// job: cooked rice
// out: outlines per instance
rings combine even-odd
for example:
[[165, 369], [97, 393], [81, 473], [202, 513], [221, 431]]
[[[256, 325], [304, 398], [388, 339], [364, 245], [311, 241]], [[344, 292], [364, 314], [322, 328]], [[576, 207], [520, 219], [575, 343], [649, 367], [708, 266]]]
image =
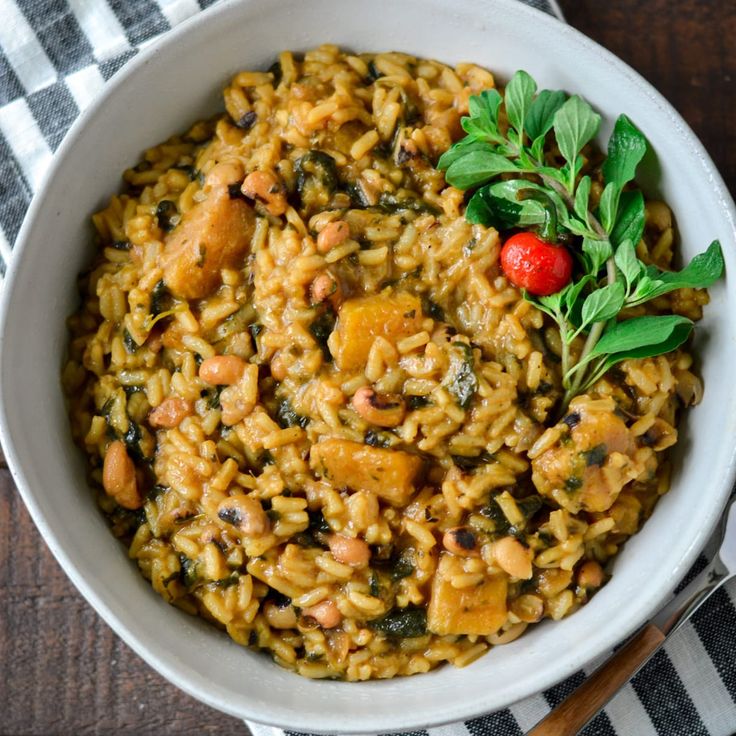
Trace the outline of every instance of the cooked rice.
[[[167, 601], [222, 626], [237, 642], [267, 651], [277, 663], [309, 677], [361, 680], [425, 672], [446, 661], [464, 667], [491, 647], [512, 641], [542, 618], [560, 619], [587, 602], [598, 586], [586, 584], [590, 560], [605, 566], [646, 519], [670, 481], [666, 449], [676, 441], [678, 409], [701, 398], [702, 388], [686, 352], [624, 363], [573, 404], [566, 423], [555, 424], [554, 409], [560, 397], [559, 335], [498, 271], [499, 233], [464, 221], [462, 197], [431, 164], [458, 136], [470, 96], [495, 85], [491, 73], [472, 64], [446, 65], [397, 53], [351, 55], [324, 45], [302, 57], [282, 52], [274, 72], [239, 72], [224, 92], [226, 112], [146, 151], [139, 164], [124, 173], [125, 188], [93, 217], [100, 251], [92, 269], [81, 277], [82, 307], [70, 320], [69, 360], [62, 374], [74, 437], [86, 453], [101, 507], [145, 576]], [[257, 215], [245, 254], [216, 273], [217, 285], [202, 298], [176, 298], [161, 258], [175, 235], [206, 204], [223, 164], [272, 174], [277, 188], [253, 203]], [[642, 259], [667, 268], [673, 257], [672, 216], [663, 202], [649, 202], [646, 232], [636, 251]], [[125, 508], [103, 490], [103, 461], [114, 440], [122, 440], [136, 468], [134, 501]], [[378, 393], [398, 395], [403, 415], [389, 427], [372, 424], [351, 405], [351, 396], [368, 384]], [[554, 480], [572, 462], [571, 440], [588, 432], [624, 444], [596, 459], [577, 476]], [[234, 385], [216, 386], [200, 377], [202, 361], [223, 355], [240, 357], [249, 367]], [[698, 318], [707, 294], [684, 289], [647, 306]], [[496, 543], [508, 536], [522, 543], [516, 550], [534, 561], [531, 579], [510, 575]], [[353, 565], [335, 558], [334, 535], [370, 544], [370, 562]], [[472, 557], [451, 552], [446, 532], [462, 525], [477, 542]], [[255, 500], [266, 522], [245, 531], [234, 509]], [[349, 237], [321, 248], [320, 234], [340, 221], [349, 225]], [[336, 287], [324, 302], [313, 304], [317, 278], [328, 273]], [[342, 305], [376, 294], [352, 327]], [[318, 608], [340, 618], [337, 626], [320, 625]], [[404, 300], [415, 305], [402, 314], [380, 312]], [[172, 426], [151, 425], [155, 415]]]

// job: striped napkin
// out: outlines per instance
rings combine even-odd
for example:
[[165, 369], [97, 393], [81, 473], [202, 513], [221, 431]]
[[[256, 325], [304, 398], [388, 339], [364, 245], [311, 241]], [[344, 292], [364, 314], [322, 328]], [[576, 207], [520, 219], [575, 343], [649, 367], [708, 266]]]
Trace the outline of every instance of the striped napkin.
[[[0, 0], [0, 247], [0, 271], [3, 275], [27, 206], [44, 175], [54, 151], [78, 113], [92, 101], [108, 79], [137, 52], [173, 26], [211, 5], [213, 0]], [[730, 736], [736, 729], [736, 585], [719, 591], [583, 732], [587, 736]], [[585, 679], [587, 669], [552, 688], [499, 712], [463, 723], [416, 732], [416, 736], [520, 736]], [[537, 8], [563, 18], [554, 0], [522, 0]], [[285, 736], [282, 730], [248, 722], [254, 736]], [[700, 557], [696, 571], [705, 566], [705, 557]], [[300, 736], [287, 731], [286, 736]]]

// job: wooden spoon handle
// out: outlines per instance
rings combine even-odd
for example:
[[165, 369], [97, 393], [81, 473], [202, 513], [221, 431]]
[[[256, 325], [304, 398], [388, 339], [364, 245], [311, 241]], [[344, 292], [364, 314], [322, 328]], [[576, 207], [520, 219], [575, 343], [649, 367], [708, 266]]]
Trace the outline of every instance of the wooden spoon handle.
[[659, 647], [665, 639], [664, 633], [653, 624], [648, 624], [631, 639], [546, 717], [528, 732], [528, 736], [571, 736], [578, 733], [636, 673], [640, 668]]

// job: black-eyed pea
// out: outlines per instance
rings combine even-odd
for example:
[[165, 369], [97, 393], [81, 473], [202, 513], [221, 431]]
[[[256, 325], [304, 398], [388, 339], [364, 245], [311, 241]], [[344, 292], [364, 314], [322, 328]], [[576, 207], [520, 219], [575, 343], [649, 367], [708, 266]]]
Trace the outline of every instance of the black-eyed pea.
[[543, 599], [536, 595], [530, 594], [524, 594], [513, 600], [510, 605], [512, 613], [523, 622], [528, 623], [534, 623], [540, 621], [544, 614], [544, 603]]
[[312, 304], [320, 304], [329, 301], [337, 308], [341, 300], [341, 289], [338, 281], [330, 272], [324, 272], [317, 275], [312, 282], [310, 286], [310, 298]]
[[128, 455], [124, 443], [116, 439], [108, 447], [104, 459], [102, 481], [105, 492], [114, 499], [121, 507], [132, 510], [140, 508], [143, 504], [143, 500], [138, 490], [134, 463]]
[[402, 422], [405, 415], [405, 405], [403, 399], [397, 394], [386, 393], [382, 394], [375, 391], [372, 387], [365, 386], [358, 389], [353, 396], [352, 405], [356, 412], [365, 420], [371, 424], [382, 427], [396, 427]]
[[593, 560], [590, 560], [583, 563], [577, 573], [577, 581], [579, 586], [584, 589], [595, 588], [600, 588], [603, 584], [605, 577], [604, 571], [599, 563]]
[[218, 515], [219, 519], [233, 526], [246, 536], [256, 536], [264, 534], [270, 530], [270, 522], [259, 500], [244, 495], [239, 495], [226, 498], [218, 505]]
[[443, 546], [450, 552], [456, 555], [465, 557], [476, 556], [480, 556], [480, 547], [476, 533], [467, 526], [458, 526], [447, 530], [443, 536]]
[[328, 537], [328, 543], [331, 554], [338, 562], [354, 567], [361, 567], [367, 565], [371, 556], [371, 552], [367, 543], [361, 539], [353, 538], [339, 534], [333, 534]]
[[297, 617], [293, 606], [290, 604], [283, 606], [279, 606], [271, 601], [265, 603], [263, 610], [265, 617], [270, 626], [276, 629], [291, 629], [296, 628], [297, 622]]
[[163, 401], [160, 405], [151, 411], [148, 416], [148, 421], [151, 426], [155, 428], [173, 428], [178, 426], [185, 418], [193, 413], [192, 403], [180, 397], [169, 397]]
[[245, 177], [241, 189], [242, 193], [250, 199], [263, 203], [268, 213], [275, 216], [283, 215], [287, 209], [288, 205], [282, 184], [276, 175], [269, 171], [254, 171]]
[[329, 251], [345, 242], [350, 236], [350, 226], [346, 221], [340, 220], [336, 220], [325, 225], [318, 235], [317, 240], [317, 249], [319, 253], [324, 254], [328, 253]]
[[326, 600], [304, 609], [303, 610], [303, 615], [314, 619], [322, 628], [329, 629], [339, 626], [343, 617], [334, 601]]
[[512, 577], [519, 579], [530, 579], [532, 576], [532, 551], [526, 547], [514, 537], [508, 536], [495, 542], [493, 546], [493, 554], [496, 564], [503, 570]]
[[246, 368], [247, 364], [241, 357], [231, 355], [215, 356], [204, 360], [199, 367], [198, 375], [204, 381], [212, 385], [232, 385], [238, 382], [242, 376]]

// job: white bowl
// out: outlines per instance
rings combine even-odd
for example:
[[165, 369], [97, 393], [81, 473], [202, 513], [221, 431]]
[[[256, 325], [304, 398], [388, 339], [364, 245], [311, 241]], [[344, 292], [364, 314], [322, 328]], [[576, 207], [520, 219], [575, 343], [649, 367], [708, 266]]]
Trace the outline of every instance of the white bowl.
[[625, 111], [642, 128], [659, 156], [662, 180], [647, 182], [672, 205], [677, 216], [684, 256], [690, 258], [717, 236], [722, 241], [729, 273], [736, 273], [735, 207], [703, 147], [669, 104], [630, 68], [571, 28], [511, 0], [310, 0], [226, 2], [179, 28], [128, 64], [71, 129], [32, 205], [18, 241], [2, 301], [0, 337], [0, 433], [13, 476], [40, 531], [69, 577], [105, 620], [147, 662], [184, 691], [232, 715], [304, 731], [351, 733], [407, 730], [471, 717], [499, 708], [555, 684], [628, 635], [656, 609], [692, 563], [714, 525], [733, 483], [736, 393], [731, 372], [736, 361], [736, 292], [722, 282], [714, 287], [696, 341], [706, 388], [703, 404], [689, 412], [678, 451], [673, 487], [639, 535], [630, 541], [618, 559], [612, 581], [583, 609], [561, 622], [540, 625], [512, 644], [495, 649], [465, 669], [447, 667], [416, 677], [356, 684], [305, 680], [238, 645], [216, 629], [163, 603], [114, 541], [86, 486], [82, 456], [71, 440], [58, 377], [67, 338], [64, 319], [77, 305], [75, 278], [91, 259], [89, 216], [119, 187], [120, 173], [146, 148], [219, 107], [219, 91], [230, 74], [244, 68], [266, 68], [280, 49], [305, 49], [327, 41], [358, 50], [401, 50], [450, 62], [469, 60], [488, 66], [503, 78], [524, 67], [544, 86], [581, 93], [604, 114], [606, 136], [616, 115]]

